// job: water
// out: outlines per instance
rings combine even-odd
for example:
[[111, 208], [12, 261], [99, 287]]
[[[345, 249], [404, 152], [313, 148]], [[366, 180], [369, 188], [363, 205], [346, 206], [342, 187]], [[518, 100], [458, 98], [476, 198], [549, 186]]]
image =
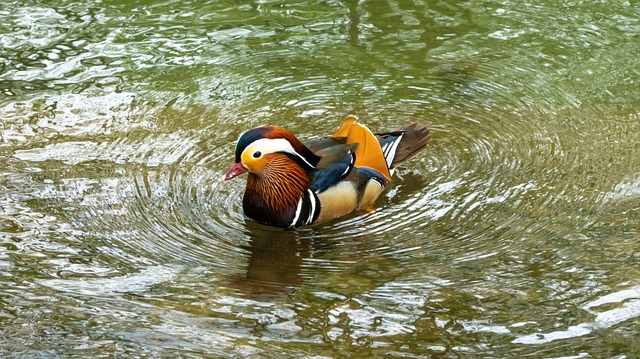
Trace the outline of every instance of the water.
[[[0, 356], [6, 357], [427, 357], [464, 357], [633, 358], [640, 352], [640, 103], [638, 50], [640, 6], [637, 2], [490, 2], [352, 1], [296, 2], [60, 1], [53, 5], [37, 1], [17, 0], [0, 3]], [[400, 171], [389, 191], [377, 202], [375, 210], [295, 231], [272, 230], [245, 219], [240, 206], [245, 181], [216, 182], [232, 163], [234, 142], [240, 132], [260, 124], [282, 125], [306, 140], [331, 133], [349, 113], [379, 132], [417, 120], [431, 127], [434, 139], [425, 152]]]

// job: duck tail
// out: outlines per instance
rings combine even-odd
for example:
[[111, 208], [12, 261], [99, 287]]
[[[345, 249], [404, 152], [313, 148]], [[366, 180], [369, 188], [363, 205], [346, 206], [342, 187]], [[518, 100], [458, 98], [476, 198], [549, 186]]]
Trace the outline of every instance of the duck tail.
[[415, 123], [413, 123], [388, 133], [377, 134], [388, 168], [392, 171], [416, 155], [424, 148], [431, 139], [431, 135], [429, 129], [425, 126]]

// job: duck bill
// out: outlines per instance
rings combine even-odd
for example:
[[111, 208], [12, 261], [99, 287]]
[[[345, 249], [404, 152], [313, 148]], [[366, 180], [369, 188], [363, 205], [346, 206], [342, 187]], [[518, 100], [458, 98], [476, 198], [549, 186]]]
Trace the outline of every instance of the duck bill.
[[221, 182], [229, 180], [234, 178], [248, 171], [246, 167], [239, 162], [234, 164], [226, 174], [220, 178]]

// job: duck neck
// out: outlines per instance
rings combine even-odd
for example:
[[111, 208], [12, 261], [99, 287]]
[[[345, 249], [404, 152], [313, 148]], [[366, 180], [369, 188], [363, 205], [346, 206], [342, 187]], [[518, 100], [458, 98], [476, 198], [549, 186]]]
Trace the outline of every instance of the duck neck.
[[[251, 218], [259, 222], [282, 226], [289, 226], [297, 208], [298, 204], [309, 184], [309, 177], [305, 170], [285, 156], [278, 156], [278, 158], [270, 160], [260, 173], [249, 173], [243, 204], [245, 213]], [[285, 224], [276, 223], [281, 221]]]

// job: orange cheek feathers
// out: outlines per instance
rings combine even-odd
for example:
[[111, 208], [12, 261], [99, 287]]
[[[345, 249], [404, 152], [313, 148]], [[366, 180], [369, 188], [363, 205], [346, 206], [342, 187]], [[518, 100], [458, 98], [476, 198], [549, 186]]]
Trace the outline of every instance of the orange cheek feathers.
[[256, 173], [260, 172], [264, 168], [267, 161], [266, 156], [259, 158], [253, 158], [250, 153], [243, 153], [241, 157], [242, 164], [252, 173]]

